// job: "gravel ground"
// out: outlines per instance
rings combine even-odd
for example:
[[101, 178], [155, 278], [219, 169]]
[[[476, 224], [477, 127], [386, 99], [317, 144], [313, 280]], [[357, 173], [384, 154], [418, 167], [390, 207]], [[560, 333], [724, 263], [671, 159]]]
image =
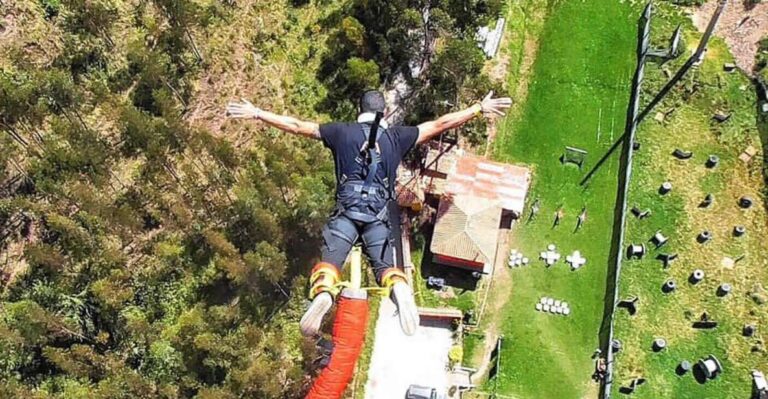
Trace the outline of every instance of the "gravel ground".
[[448, 387], [448, 375], [447, 370], [448, 352], [453, 343], [451, 330], [442, 326], [421, 324], [415, 335], [410, 337], [405, 335], [400, 328], [395, 306], [388, 298], [381, 302], [381, 306], [375, 330], [376, 337], [365, 390], [365, 399], [403, 399], [409, 385], [414, 384], [436, 388], [440, 392], [445, 393]]
[[[724, 37], [727, 44], [734, 56], [738, 67], [749, 73], [753, 70], [758, 47], [758, 41], [768, 34], [768, 3], [764, 2], [752, 7], [745, 6], [745, 2], [737, 0], [731, 0], [722, 16], [715, 32], [717, 36]], [[694, 25], [703, 32], [719, 2], [715, 0], [711, 0], [696, 10], [692, 16]]]

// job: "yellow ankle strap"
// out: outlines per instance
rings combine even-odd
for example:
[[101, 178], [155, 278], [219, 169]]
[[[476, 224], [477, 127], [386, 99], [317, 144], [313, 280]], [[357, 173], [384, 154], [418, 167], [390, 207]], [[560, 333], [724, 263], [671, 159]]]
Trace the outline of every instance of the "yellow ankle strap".
[[329, 292], [333, 297], [337, 296], [342, 287], [339, 285], [340, 275], [338, 268], [330, 263], [322, 262], [314, 267], [310, 276], [309, 283], [310, 281], [309, 298], [312, 299], [322, 292]]
[[396, 267], [391, 267], [384, 271], [381, 278], [381, 286], [389, 290], [396, 282], [401, 281], [407, 283], [407, 277], [405, 273], [400, 269]]

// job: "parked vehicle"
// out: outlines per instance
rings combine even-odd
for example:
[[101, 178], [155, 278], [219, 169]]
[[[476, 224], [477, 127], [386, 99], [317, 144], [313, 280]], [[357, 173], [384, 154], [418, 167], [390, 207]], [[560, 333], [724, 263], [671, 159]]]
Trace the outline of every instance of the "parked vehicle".
[[443, 395], [438, 393], [436, 389], [434, 388], [417, 385], [410, 385], [406, 393], [405, 399], [443, 399], [446, 397]]

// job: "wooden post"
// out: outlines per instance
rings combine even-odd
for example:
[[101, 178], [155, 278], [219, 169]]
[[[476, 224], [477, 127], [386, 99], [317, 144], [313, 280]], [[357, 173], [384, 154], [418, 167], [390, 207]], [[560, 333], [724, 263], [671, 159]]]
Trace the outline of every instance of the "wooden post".
[[361, 286], [362, 275], [361, 264], [362, 264], [361, 249], [359, 246], [355, 246], [352, 250], [350, 256], [350, 282], [351, 288], [355, 289], [359, 289]]

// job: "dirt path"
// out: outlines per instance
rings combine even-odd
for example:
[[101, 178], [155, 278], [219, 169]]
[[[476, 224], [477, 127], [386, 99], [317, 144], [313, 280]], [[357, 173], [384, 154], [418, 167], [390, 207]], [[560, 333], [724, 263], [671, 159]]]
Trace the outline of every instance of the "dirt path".
[[[531, 32], [519, 32], [525, 35], [523, 46], [523, 57], [518, 66], [519, 78], [515, 86], [507, 89], [513, 100], [513, 105], [509, 112], [514, 113], [524, 103], [528, 93], [528, 89], [532, 72], [532, 68], [537, 55], [539, 46], [538, 35]], [[509, 47], [509, 42], [512, 32], [506, 31], [499, 47], [503, 50], [499, 52], [497, 60], [488, 66], [488, 74], [493, 81], [501, 83], [506, 87], [508, 83], [506, 80], [509, 72], [511, 61], [511, 56], [508, 51], [503, 51]], [[485, 153], [486, 157], [490, 156], [493, 147], [493, 143], [497, 133], [497, 126], [496, 122], [489, 123], [487, 143]], [[545, 10], [543, 7], [537, 7], [534, 14], [530, 17], [533, 21], [543, 19]]]
[[[724, 38], [726, 43], [735, 57], [735, 61], [738, 67], [750, 75], [754, 69], [759, 40], [768, 35], [768, 1], [749, 7], [742, 1], [731, 1], [722, 16], [715, 34]], [[694, 9], [691, 16], [694, 24], [700, 31], [704, 31], [710, 18], [718, 4], [718, 0], [710, 0], [698, 9]]]
[[[519, 83], [515, 89], [513, 96], [518, 99], [519, 99], [518, 104], [522, 104], [523, 100], [527, 97], [531, 74], [533, 65], [537, 55], [539, 47], [538, 35], [532, 36], [533, 35], [528, 35], [525, 40], [524, 45], [524, 56], [520, 68], [520, 78]], [[536, 18], [543, 18], [543, 15], [535, 17]]]
[[[59, 28], [54, 24], [47, 22], [43, 15], [43, 10], [37, 1], [27, 0], [17, 0], [15, 1], [0, 1], [3, 6], [0, 15], [0, 52], [2, 63], [12, 62], [15, 57], [10, 54], [16, 52], [24, 56], [25, 60], [39, 66], [50, 65], [59, 54], [63, 45], [59, 42], [61, 35]], [[0, 65], [2, 67], [10, 67], [12, 70], [16, 68], [12, 65]]]
[[503, 309], [509, 300], [514, 288], [510, 269], [506, 264], [507, 259], [510, 249], [516, 248], [513, 230], [500, 230], [499, 242], [493, 274], [488, 277], [489, 284], [486, 290], [488, 296], [484, 304], [480, 317], [478, 330], [482, 331], [484, 336], [484, 349], [476, 355], [481, 358], [471, 359], [477, 365], [477, 370], [472, 377], [472, 382], [477, 385], [484, 377], [490, 367], [490, 354], [494, 350], [497, 340], [500, 336], [504, 319]]
[[477, 370], [472, 377], [472, 382], [477, 384], [486, 373], [490, 365], [490, 354], [493, 349], [500, 334], [499, 327], [501, 320], [500, 313], [511, 293], [511, 277], [508, 269], [505, 264], [506, 255], [509, 251], [509, 234], [507, 230], [503, 230], [500, 234], [499, 244], [497, 252], [496, 261], [492, 275], [488, 276], [489, 285], [485, 289], [487, 297], [483, 300], [483, 306], [481, 310], [479, 324], [484, 336], [484, 349], [476, 355], [477, 359], [470, 359], [473, 364], [477, 364]]

